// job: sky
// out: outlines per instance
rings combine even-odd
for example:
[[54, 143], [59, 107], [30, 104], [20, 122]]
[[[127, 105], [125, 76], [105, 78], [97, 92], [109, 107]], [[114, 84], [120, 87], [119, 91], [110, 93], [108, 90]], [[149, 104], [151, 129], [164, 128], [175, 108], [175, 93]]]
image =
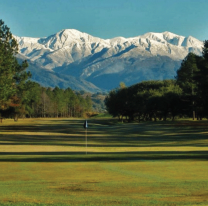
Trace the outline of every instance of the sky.
[[115, 37], [122, 36], [127, 38], [142, 35], [148, 32], [162, 32], [167, 31], [184, 36], [192, 36], [203, 41], [208, 39], [208, 0], [0, 0], [0, 17], [11, 30], [14, 35], [32, 37], [46, 37], [56, 33], [63, 29], [75, 29], [103, 39], [109, 39]]

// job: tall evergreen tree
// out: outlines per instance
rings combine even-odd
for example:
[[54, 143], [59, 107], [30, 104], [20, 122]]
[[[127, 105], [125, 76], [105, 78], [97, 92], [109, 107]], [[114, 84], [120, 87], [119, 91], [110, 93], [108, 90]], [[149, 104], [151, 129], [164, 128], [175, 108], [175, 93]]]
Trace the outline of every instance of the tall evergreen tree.
[[197, 103], [198, 85], [198, 81], [199, 71], [200, 71], [197, 64], [197, 57], [195, 54], [191, 53], [189, 53], [183, 61], [182, 60], [181, 66], [177, 72], [176, 81], [177, 79], [177, 84], [183, 89], [184, 97], [185, 97], [184, 102], [185, 100], [188, 104], [186, 108], [192, 110], [193, 114], [193, 119], [195, 119], [195, 112]]
[[204, 42], [204, 46], [202, 52], [202, 57], [198, 62], [200, 69], [199, 87], [200, 96], [201, 104], [201, 110], [203, 114], [202, 116], [204, 116], [208, 117], [208, 94], [207, 90], [208, 86], [208, 40], [205, 40]]
[[14, 39], [10, 30], [4, 23], [1, 19], [0, 21], [0, 108], [1, 110], [5, 110], [12, 106], [17, 106], [21, 104], [21, 100], [23, 93], [24, 84], [27, 79], [30, 75], [30, 73], [25, 71], [28, 65], [26, 61], [25, 61], [20, 65], [15, 57], [18, 51], [18, 45], [15, 39]]

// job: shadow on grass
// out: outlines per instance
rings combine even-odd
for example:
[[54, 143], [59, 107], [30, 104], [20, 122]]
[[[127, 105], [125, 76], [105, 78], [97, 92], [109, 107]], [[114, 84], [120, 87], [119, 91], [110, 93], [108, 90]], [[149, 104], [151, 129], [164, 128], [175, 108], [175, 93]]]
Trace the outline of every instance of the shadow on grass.
[[[136, 140], [130, 141], [129, 140], [126, 144], [123, 140], [121, 143], [117, 142], [113, 142], [105, 140], [105, 137], [102, 142], [100, 137], [99, 139], [96, 139], [97, 142], [101, 142], [98, 144], [92, 143], [88, 143], [88, 148], [134, 148], [151, 147], [198, 147], [203, 148], [208, 147], [208, 142], [207, 144], [203, 143], [192, 143], [191, 140], [188, 144], [188, 142], [180, 143], [174, 139], [172, 140], [166, 141], [168, 140], [164, 141], [158, 140], [160, 141], [155, 141], [148, 139], [146, 139], [146, 141], [142, 140], [134, 141]], [[1, 140], [0, 145], [11, 145], [16, 146], [20, 145], [31, 146], [31, 145], [38, 146], [50, 146], [79, 147], [86, 147], [84, 136], [82, 139], [78, 138], [75, 140], [83, 143], [70, 143], [70, 141], [75, 141], [73, 140], [64, 140], [62, 141], [67, 141], [66, 143], [53, 141], [52, 139], [45, 141], [41, 141], [41, 139], [38, 140], [40, 141], [31, 140], [31, 141], [26, 138], [28, 140], [17, 141], [10, 140], [11, 142], [7, 142], [8, 140]], [[90, 139], [88, 136], [88, 142], [89, 140]], [[61, 141], [60, 138], [59, 141]]]
[[[202, 124], [197, 123], [197, 128], [189, 125], [194, 123], [185, 122], [179, 123], [181, 122], [155, 122], [148, 122], [139, 124], [135, 123], [125, 124], [118, 124], [116, 120], [97, 119], [88, 121], [88, 147], [102, 148], [113, 147], [179, 147], [189, 146], [192, 147], [208, 147], [207, 123]], [[41, 121], [35, 124], [27, 125], [0, 125], [0, 145], [37, 145], [82, 147], [84, 151], [85, 143], [85, 131], [83, 127], [84, 120], [49, 120], [45, 121]], [[207, 156], [206, 152], [180, 152], [137, 152], [133, 153], [128, 152], [124, 153], [89, 153], [91, 156], [80, 156], [85, 153], [71, 153], [67, 152], [51, 153], [0, 153], [0, 161], [66, 161], [102, 161], [115, 160], [119, 161], [126, 160], [131, 160], [178, 159], [200, 159], [207, 160]], [[45, 157], [36, 157], [43, 155]], [[30, 157], [26, 158], [28, 154]], [[35, 157], [31, 157], [33, 154]]]
[[164, 151], [157, 151], [151, 152], [147, 151], [141, 152], [115, 152], [117, 153], [109, 152], [88, 152], [86, 155], [86, 152], [0, 152], [0, 162], [86, 162], [91, 162], [98, 161], [96, 162], [114, 161], [118, 162], [127, 161], [148, 161], [160, 160], [158, 161], [167, 160], [199, 160], [208, 161], [208, 155], [207, 151], [170, 151], [172, 152]]
[[[88, 139], [88, 147], [95, 147], [99, 148], [110, 147], [177, 147], [191, 146], [194, 147], [208, 147], [208, 137], [207, 133], [202, 130], [196, 129], [182, 129], [175, 131], [161, 128], [157, 129], [151, 128], [151, 130], [146, 130], [138, 128], [137, 129], [133, 128], [132, 130], [123, 128], [101, 130], [103, 129], [89, 130], [87, 135]], [[28, 131], [32, 134], [27, 134], [27, 131], [25, 133], [19, 133], [12, 130], [13, 134], [8, 134], [6, 131], [0, 135], [0, 145], [39, 145], [80, 147], [85, 147], [85, 133], [84, 129], [80, 129], [76, 134], [74, 130], [70, 132], [67, 130], [61, 133], [57, 130], [52, 131], [45, 130], [41, 131], [37, 130], [34, 132]]]

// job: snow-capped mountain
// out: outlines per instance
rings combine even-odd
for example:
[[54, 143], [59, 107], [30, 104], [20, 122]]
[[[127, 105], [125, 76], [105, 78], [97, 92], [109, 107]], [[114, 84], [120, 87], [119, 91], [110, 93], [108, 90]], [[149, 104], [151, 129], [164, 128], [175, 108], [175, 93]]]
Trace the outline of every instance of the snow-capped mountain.
[[187, 37], [177, 35], [169, 32], [157, 33], [152, 32], [139, 36], [130, 38], [118, 37], [111, 39], [101, 39], [73, 29], [66, 29], [48, 37], [42, 38], [16, 37], [19, 44], [19, 53], [23, 56], [28, 59], [36, 65], [55, 73], [62, 75], [68, 75], [84, 79], [103, 89], [111, 89], [117, 87], [121, 81], [125, 82], [128, 86], [143, 80], [158, 79], [167, 79], [174, 78], [177, 70], [180, 66], [181, 61], [189, 52], [193, 52], [199, 55], [201, 55], [203, 44], [204, 43], [191, 36]]

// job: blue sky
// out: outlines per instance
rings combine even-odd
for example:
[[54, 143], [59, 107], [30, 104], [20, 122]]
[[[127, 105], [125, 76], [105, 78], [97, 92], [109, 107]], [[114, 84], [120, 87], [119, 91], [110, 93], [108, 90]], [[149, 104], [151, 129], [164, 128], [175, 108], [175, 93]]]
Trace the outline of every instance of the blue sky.
[[106, 39], [119, 36], [128, 37], [134, 37], [149, 32], [160, 32], [169, 31], [180, 35], [187, 36], [191, 35], [201, 40], [208, 40], [208, 0], [0, 0], [0, 17], [11, 30], [13, 34], [20, 36], [39, 37], [49, 36], [63, 29], [74, 29], [91, 34], [91, 35]]

